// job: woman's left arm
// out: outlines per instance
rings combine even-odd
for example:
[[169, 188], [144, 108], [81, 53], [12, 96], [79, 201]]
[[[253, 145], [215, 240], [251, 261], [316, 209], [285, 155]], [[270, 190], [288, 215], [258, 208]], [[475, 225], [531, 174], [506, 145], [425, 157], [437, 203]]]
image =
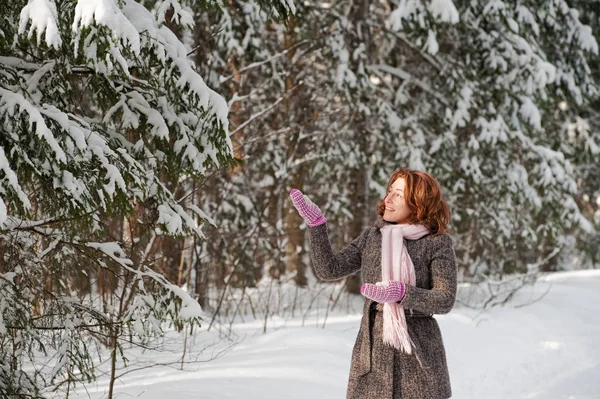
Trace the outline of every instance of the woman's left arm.
[[430, 314], [444, 314], [449, 312], [452, 308], [455, 302], [457, 287], [457, 267], [455, 254], [452, 241], [449, 235], [445, 234], [434, 238], [433, 251], [430, 268], [432, 289], [425, 289], [407, 285], [405, 295], [400, 304], [406, 309], [412, 309], [419, 312]]

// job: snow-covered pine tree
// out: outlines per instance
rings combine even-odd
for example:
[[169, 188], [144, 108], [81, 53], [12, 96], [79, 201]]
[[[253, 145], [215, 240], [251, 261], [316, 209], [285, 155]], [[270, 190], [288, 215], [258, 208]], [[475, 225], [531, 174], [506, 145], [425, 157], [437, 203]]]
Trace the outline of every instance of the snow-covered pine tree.
[[[374, 204], [384, 196], [385, 181], [396, 167], [426, 169], [441, 180], [455, 215], [452, 226], [464, 277], [525, 271], [527, 263], [535, 264], [561, 246], [560, 237], [573, 230], [591, 237], [582, 227], [589, 226], [575, 205], [574, 182], [590, 163], [589, 151], [584, 159], [570, 156], [583, 153], [567, 139], [559, 105], [568, 100], [585, 108], [596, 95], [586, 64], [595, 54], [594, 40], [585, 40], [586, 20], [562, 2], [539, 1], [529, 4], [491, 3], [487, 8], [474, 2], [347, 2], [306, 2], [299, 4], [293, 27], [272, 21], [253, 2], [236, 1], [224, 8], [224, 15], [196, 15], [199, 22], [194, 41], [207, 51], [195, 54], [198, 67], [230, 102], [234, 147], [242, 164], [233, 173], [213, 174], [198, 191], [206, 210], [219, 221], [219, 231], [201, 247], [204, 257], [194, 256], [200, 295], [216, 298], [225, 291], [206, 293], [209, 285], [252, 286], [269, 271], [274, 276], [298, 270], [298, 258], [308, 246], [297, 232], [287, 195], [290, 186], [299, 186], [326, 211], [334, 244], [338, 249], [354, 238], [354, 226], [364, 227], [374, 219]], [[587, 118], [576, 106], [568, 108], [576, 115]], [[297, 87], [290, 96], [288, 87]], [[553, 18], [566, 23], [552, 23]]]
[[[140, 343], [163, 331], [166, 322], [178, 329], [199, 323], [200, 307], [189, 295], [154, 271], [156, 237], [164, 234], [204, 236], [200, 225], [208, 220], [200, 208], [173, 195], [180, 181], [204, 176], [208, 170], [230, 163], [233, 149], [228, 134], [228, 107], [224, 99], [208, 87], [187, 56], [190, 51], [164, 23], [167, 17], [183, 31], [193, 28], [192, 2], [165, 1], [147, 2], [153, 11], [132, 0], [13, 0], [0, 3], [0, 125], [0, 375], [0, 396], [20, 395], [38, 397], [54, 386], [54, 395], [65, 396], [75, 383], [94, 379], [94, 350], [106, 346], [111, 349], [112, 383], [124, 336]], [[293, 2], [261, 2], [282, 18], [293, 8]]]
[[[353, 154], [347, 154], [356, 147], [351, 138], [365, 137], [363, 128], [355, 126], [356, 112], [345, 99], [347, 89], [330, 71], [336, 67], [332, 55], [339, 45], [331, 33], [342, 34], [345, 25], [330, 26], [338, 18], [319, 2], [298, 4], [296, 15], [287, 25], [273, 23], [251, 2], [240, 1], [225, 10], [222, 23], [223, 31], [212, 57], [212, 67], [222, 68], [222, 93], [230, 99], [233, 141], [243, 164], [231, 175], [227, 174], [211, 179], [203, 192], [211, 213], [220, 221], [219, 241], [209, 239], [207, 251], [209, 255], [203, 263], [208, 267], [215, 267], [214, 280], [219, 286], [223, 276], [231, 275], [235, 286], [255, 285], [257, 279], [268, 273], [277, 279], [284, 273], [302, 285], [306, 280], [304, 269], [307, 265], [302, 221], [291, 207], [288, 195], [290, 187], [303, 188], [314, 201], [319, 203], [331, 221], [331, 232], [337, 244], [348, 240], [351, 234], [347, 228], [352, 217], [349, 210], [356, 193], [366, 191], [343, 183], [351, 175], [350, 183], [355, 183], [355, 172], [364, 164]], [[362, 230], [362, 217], [357, 217], [358, 231]], [[350, 130], [344, 141], [340, 143], [340, 136]], [[200, 26], [211, 26], [206, 20]]]
[[[584, 110], [598, 94], [588, 63], [597, 53], [597, 43], [579, 11], [564, 1], [506, 2], [455, 2], [443, 0], [433, 2], [399, 1], [384, 5], [372, 2], [358, 4], [315, 2], [298, 5], [298, 14], [305, 18], [295, 26], [299, 36], [309, 41], [311, 62], [303, 68], [304, 86], [312, 91], [312, 104], [318, 104], [318, 118], [309, 124], [301, 138], [312, 141], [309, 152], [312, 157], [303, 186], [341, 226], [349, 227], [351, 219], [343, 214], [355, 212], [357, 187], [367, 187], [366, 212], [383, 196], [386, 178], [397, 166], [428, 170], [442, 182], [454, 213], [452, 228], [464, 277], [527, 271], [527, 264], [537, 264], [560, 247], [565, 232], [576, 230], [589, 237], [591, 224], [579, 210], [575, 201], [579, 171], [590, 166], [593, 146], [585, 146], [588, 156], [574, 157], [583, 148], [568, 139], [560, 106], [565, 102], [572, 104], [573, 118], [586, 119]], [[237, 68], [251, 66], [252, 75], [245, 70], [233, 75], [243, 83], [277, 81], [277, 60], [266, 61], [274, 52], [263, 55], [266, 35], [278, 34], [281, 42], [286, 29], [272, 24], [269, 30], [258, 30], [251, 24], [241, 24], [229, 34], [237, 54], [223, 60], [245, 60]], [[248, 158], [244, 170], [251, 171], [258, 163], [279, 173], [292, 171], [285, 162], [287, 141], [274, 138], [257, 152], [261, 157]], [[273, 103], [275, 97], [265, 83], [261, 88], [261, 96], [241, 94], [240, 104], [258, 104], [246, 118]], [[246, 125], [244, 132], [278, 132], [285, 124], [269, 127], [256, 122]], [[242, 193], [256, 193], [258, 186], [247, 180]], [[287, 186], [276, 198], [284, 203], [272, 209], [284, 209]], [[255, 43], [263, 45], [259, 50], [248, 51]], [[360, 18], [353, 18], [355, 9], [362, 9]], [[351, 238], [343, 234], [340, 245]], [[254, 175], [263, 176], [260, 166]], [[291, 118], [288, 110], [282, 115]]]
[[[227, 284], [234, 287], [253, 287], [264, 274], [277, 278], [287, 272], [296, 273], [297, 282], [303, 284], [305, 263], [284, 256], [295, 241], [285, 234], [283, 219], [294, 215], [287, 213], [287, 192], [294, 179], [296, 185], [302, 178], [302, 164], [310, 149], [298, 141], [312, 121], [318, 105], [311, 102], [315, 74], [311, 73], [309, 54], [315, 50], [310, 48], [306, 35], [315, 35], [306, 31], [302, 13], [303, 5], [298, 5], [297, 15], [287, 20], [287, 24], [275, 22], [253, 2], [235, 1], [224, 9], [220, 21], [214, 24], [222, 28], [222, 33], [216, 37], [209, 65], [198, 59], [199, 68], [219, 71], [214, 80], [222, 85], [221, 92], [230, 99], [232, 140], [240, 165], [235, 170], [211, 177], [203, 188], [202, 193], [208, 212], [219, 221], [218, 240], [208, 240], [206, 250], [209, 255], [203, 262], [210, 270], [210, 280], [221, 289], [227, 289]], [[203, 15], [199, 26], [212, 26]], [[300, 233], [301, 220], [296, 220], [295, 230]], [[205, 38], [211, 32], [203, 32]]]
[[[560, 118], [556, 118], [556, 130], [562, 133], [559, 137], [566, 137], [569, 143], [567, 156], [573, 163], [576, 170], [578, 187], [577, 202], [585, 216], [594, 224], [595, 232], [590, 233], [576, 229], [569, 231], [568, 241], [569, 250], [558, 267], [574, 268], [579, 267], [591, 267], [598, 268], [600, 264], [600, 211], [600, 163], [598, 159], [600, 155], [600, 97], [588, 99], [581, 104], [566, 101], [560, 104]], [[600, 2], [577, 1], [570, 4], [579, 11], [582, 22], [590, 26], [593, 35], [596, 41], [600, 43]], [[590, 72], [596, 87], [600, 88], [600, 54], [596, 54], [589, 61]]]
[[396, 91], [383, 97], [393, 116], [403, 121], [398, 148], [418, 159], [424, 168], [436, 175], [445, 187], [454, 212], [453, 227], [463, 272], [468, 276], [482, 274], [495, 275], [526, 270], [527, 263], [536, 264], [562, 245], [561, 238], [569, 228], [590, 230], [590, 223], [581, 213], [575, 202], [577, 172], [570, 154], [576, 151], [563, 131], [552, 127], [562, 101], [582, 105], [599, 94], [591, 76], [588, 59], [598, 53], [598, 46], [589, 27], [581, 22], [579, 12], [567, 2], [559, 0], [543, 0], [531, 2], [495, 1], [487, 2], [439, 0], [428, 2], [402, 0], [396, 4], [390, 18], [390, 31], [416, 53], [418, 57], [408, 57], [401, 51], [390, 53], [386, 64], [370, 66], [370, 70], [382, 73]]

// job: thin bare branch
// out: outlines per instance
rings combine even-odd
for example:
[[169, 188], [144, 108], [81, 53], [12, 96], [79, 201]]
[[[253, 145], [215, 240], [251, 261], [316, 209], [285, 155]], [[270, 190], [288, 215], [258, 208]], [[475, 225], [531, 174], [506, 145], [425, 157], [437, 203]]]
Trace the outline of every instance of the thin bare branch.
[[303, 81], [300, 81], [286, 93], [265, 109], [261, 111], [256, 114], [254, 114], [247, 120], [235, 129], [233, 132], [229, 133], [230, 137], [234, 135], [241, 130], [247, 126], [255, 120], [263, 116], [273, 109], [294, 92], [302, 85], [303, 85]]
[[237, 73], [226, 77], [222, 77], [220, 80], [221, 84], [225, 83], [234, 78], [237, 74], [241, 74], [255, 69], [287, 54], [297, 48], [310, 42], [307, 40], [301, 40], [291, 46], [285, 50], [262, 61], [256, 62], [246, 66], [237, 71]]

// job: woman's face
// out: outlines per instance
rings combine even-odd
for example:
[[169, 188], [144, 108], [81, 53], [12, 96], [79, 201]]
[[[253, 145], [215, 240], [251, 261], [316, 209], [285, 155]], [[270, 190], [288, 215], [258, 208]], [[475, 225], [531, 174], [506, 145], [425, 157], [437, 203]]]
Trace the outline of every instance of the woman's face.
[[383, 216], [383, 220], [393, 223], [402, 223], [412, 213], [406, 204], [404, 196], [405, 180], [402, 176], [391, 185], [388, 193], [384, 201], [385, 205], [385, 211]]

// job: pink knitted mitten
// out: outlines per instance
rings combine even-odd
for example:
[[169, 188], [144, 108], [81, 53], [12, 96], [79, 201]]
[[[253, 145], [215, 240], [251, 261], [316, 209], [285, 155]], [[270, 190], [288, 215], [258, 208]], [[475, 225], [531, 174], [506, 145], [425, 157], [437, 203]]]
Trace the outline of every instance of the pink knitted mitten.
[[296, 189], [291, 189], [290, 195], [292, 202], [294, 206], [298, 211], [300, 215], [306, 222], [307, 226], [311, 227], [315, 227], [320, 225], [326, 223], [326, 218], [322, 215], [321, 211], [318, 206], [310, 201], [307, 197], [303, 195], [301, 191]]
[[[361, 293], [366, 297], [378, 303], [397, 302], [402, 300], [406, 292], [406, 287], [404, 283], [397, 281], [389, 281], [388, 285], [378, 285], [367, 283], [363, 284], [361, 288]], [[382, 282], [377, 284], [383, 284]]]

